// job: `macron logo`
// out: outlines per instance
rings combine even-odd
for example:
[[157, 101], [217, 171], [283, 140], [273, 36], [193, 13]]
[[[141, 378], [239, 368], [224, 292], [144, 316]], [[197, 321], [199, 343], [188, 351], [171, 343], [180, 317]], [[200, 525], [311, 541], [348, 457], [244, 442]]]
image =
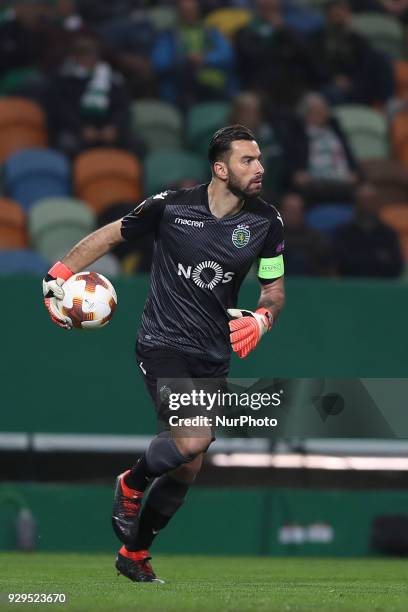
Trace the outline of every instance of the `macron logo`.
[[200, 221], [197, 221], [189, 219], [185, 219], [177, 217], [174, 221], [174, 223], [178, 224], [187, 225], [200, 228], [204, 227], [204, 222]]

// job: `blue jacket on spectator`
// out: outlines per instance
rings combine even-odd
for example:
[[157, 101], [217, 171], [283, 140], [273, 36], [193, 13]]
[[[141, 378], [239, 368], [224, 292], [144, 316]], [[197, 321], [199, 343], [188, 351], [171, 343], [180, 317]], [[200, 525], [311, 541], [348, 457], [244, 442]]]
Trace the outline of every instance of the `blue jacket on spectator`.
[[[189, 105], [204, 99], [222, 99], [230, 96], [234, 91], [234, 53], [232, 47], [222, 34], [216, 30], [200, 25], [193, 28], [180, 28], [176, 30], [164, 32], [158, 35], [152, 54], [152, 62], [159, 78], [159, 93], [161, 98], [167, 102], [179, 104], [182, 106]], [[197, 44], [197, 52], [186, 44], [186, 39], [195, 37]], [[201, 60], [193, 58], [196, 54], [201, 56]], [[188, 32], [186, 37], [183, 32]], [[189, 32], [194, 34], [189, 37]]]

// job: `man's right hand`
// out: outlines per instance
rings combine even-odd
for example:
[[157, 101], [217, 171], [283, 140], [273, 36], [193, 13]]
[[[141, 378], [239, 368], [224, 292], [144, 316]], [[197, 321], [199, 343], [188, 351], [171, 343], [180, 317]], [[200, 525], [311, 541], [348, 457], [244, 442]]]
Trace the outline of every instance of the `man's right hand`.
[[57, 325], [65, 329], [70, 329], [73, 327], [71, 319], [61, 314], [56, 301], [62, 300], [64, 296], [64, 292], [61, 285], [74, 274], [71, 270], [61, 262], [57, 262], [48, 272], [43, 281], [43, 288], [44, 302], [52, 321]]

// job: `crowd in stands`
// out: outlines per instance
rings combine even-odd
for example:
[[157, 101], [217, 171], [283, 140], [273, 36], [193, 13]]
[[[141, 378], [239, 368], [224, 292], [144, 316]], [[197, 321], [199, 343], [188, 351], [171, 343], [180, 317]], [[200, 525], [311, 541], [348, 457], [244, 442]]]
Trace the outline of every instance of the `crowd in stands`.
[[[114, 0], [17, 0], [0, 3], [0, 160], [3, 176], [0, 201], [0, 272], [18, 270], [40, 272], [89, 231], [124, 215], [144, 197], [165, 188], [185, 187], [210, 179], [206, 151], [211, 133], [228, 123], [240, 123], [252, 129], [263, 153], [265, 197], [280, 209], [286, 225], [286, 273], [290, 275], [380, 277], [395, 278], [403, 275], [408, 259], [408, 0]], [[94, 268], [109, 275], [150, 271], [153, 238], [148, 236], [142, 245], [122, 245]]]

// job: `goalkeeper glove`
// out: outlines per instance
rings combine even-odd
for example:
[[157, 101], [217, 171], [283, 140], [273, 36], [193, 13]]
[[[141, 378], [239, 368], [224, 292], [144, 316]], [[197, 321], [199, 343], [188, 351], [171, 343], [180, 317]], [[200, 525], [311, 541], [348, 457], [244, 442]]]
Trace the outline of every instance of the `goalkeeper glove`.
[[234, 319], [229, 322], [230, 334], [230, 340], [233, 351], [237, 353], [240, 358], [245, 358], [257, 345], [263, 335], [270, 330], [273, 322], [273, 315], [268, 309], [260, 308], [253, 312], [249, 310], [237, 309], [228, 309], [228, 314]]
[[61, 285], [74, 274], [71, 270], [61, 262], [57, 262], [48, 272], [43, 281], [43, 288], [44, 302], [52, 321], [59, 326], [66, 329], [71, 329], [73, 326], [70, 318], [61, 314], [58, 307], [58, 301], [62, 300], [64, 296], [64, 292]]

